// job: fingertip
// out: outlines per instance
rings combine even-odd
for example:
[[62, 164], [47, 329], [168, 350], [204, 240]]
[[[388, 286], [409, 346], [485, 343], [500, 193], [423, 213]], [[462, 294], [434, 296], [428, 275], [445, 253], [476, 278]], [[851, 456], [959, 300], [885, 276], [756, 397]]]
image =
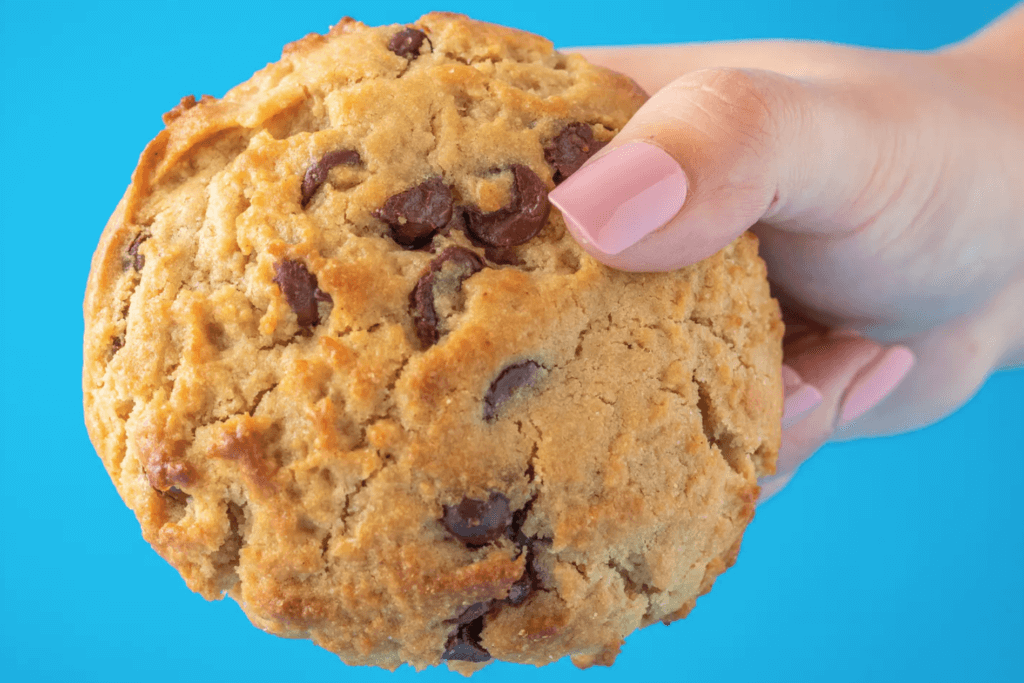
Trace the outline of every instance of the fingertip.
[[759, 481], [760, 490], [758, 499], [756, 503], [759, 506], [776, 496], [785, 486], [789, 484], [796, 472], [794, 471], [766, 477]]
[[717, 213], [705, 206], [688, 207], [692, 192], [691, 183], [677, 160], [655, 144], [640, 139], [604, 149], [548, 194], [550, 202], [561, 214], [567, 229], [584, 250], [601, 263], [620, 270], [636, 272], [657, 272], [674, 271], [711, 257], [738, 237], [747, 228], [733, 219], [730, 211]]
[[824, 401], [822, 393], [815, 387], [805, 382], [800, 376], [798, 372], [788, 365], [783, 364], [782, 369], [782, 376], [784, 388], [784, 409], [782, 419], [782, 425], [784, 429], [791, 428], [800, 422]]
[[844, 396], [836, 428], [845, 427], [861, 417], [884, 401], [906, 377], [912, 369], [916, 361], [915, 354], [906, 346], [894, 346], [885, 350], [876, 361], [865, 367], [860, 374], [851, 384]]
[[550, 193], [551, 203], [562, 212], [569, 230], [589, 253], [605, 264], [622, 270], [652, 272], [669, 271], [692, 265], [717, 253], [757, 222], [775, 197], [774, 140], [766, 123], [766, 113], [751, 103], [760, 93], [753, 77], [739, 70], [709, 70], [700, 75], [678, 78], [654, 94], [607, 146]]
[[808, 384], [803, 384], [792, 393], [787, 395], [784, 402], [784, 411], [782, 419], [782, 425], [784, 429], [792, 427], [800, 422], [824, 401], [824, 397], [818, 389]]
[[686, 199], [688, 183], [681, 166], [671, 155], [650, 142], [637, 140], [624, 143], [604, 151], [592, 159], [549, 193], [549, 201], [560, 211], [571, 232], [584, 247], [607, 257], [617, 256], [669, 222], [681, 209]]
[[[783, 431], [777, 469], [780, 474], [794, 471], [834, 436], [836, 421], [846, 389], [855, 378], [860, 370], [878, 357], [882, 349], [877, 343], [859, 336], [845, 335], [836, 336], [826, 329], [818, 334], [809, 334], [797, 344], [787, 344], [783, 375], [786, 397], [783, 420]], [[819, 403], [806, 390], [803, 397], [795, 398], [803, 386], [811, 386], [822, 399]]]

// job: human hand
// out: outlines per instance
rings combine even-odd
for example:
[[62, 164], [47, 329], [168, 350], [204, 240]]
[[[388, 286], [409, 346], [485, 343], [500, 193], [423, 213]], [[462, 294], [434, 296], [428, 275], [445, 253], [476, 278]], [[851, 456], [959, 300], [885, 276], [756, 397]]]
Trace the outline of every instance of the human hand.
[[785, 485], [802, 462], [826, 442], [909, 431], [940, 420], [970, 399], [994, 370], [1024, 363], [1024, 4], [972, 38], [934, 53], [893, 52], [811, 42], [765, 41], [696, 45], [577, 49], [589, 61], [629, 75], [653, 96], [609, 145], [549, 195], [586, 251], [611, 267], [633, 271], [670, 271], [707, 258], [749, 228], [758, 235], [774, 293], [782, 305], [788, 329], [784, 340], [786, 402], [778, 474], [762, 481], [762, 501]]

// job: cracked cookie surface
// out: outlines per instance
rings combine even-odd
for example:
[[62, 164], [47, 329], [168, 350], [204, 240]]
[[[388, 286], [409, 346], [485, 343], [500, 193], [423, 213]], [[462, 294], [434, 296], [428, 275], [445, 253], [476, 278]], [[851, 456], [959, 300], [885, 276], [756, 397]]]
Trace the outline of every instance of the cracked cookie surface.
[[351, 664], [425, 667], [443, 662], [467, 674], [494, 659], [543, 665], [571, 654], [577, 665], [610, 664], [627, 634], [651, 623], [681, 618], [734, 559], [757, 496], [756, 478], [773, 471], [780, 438], [782, 324], [751, 234], [702, 263], [671, 274], [629, 274], [606, 269], [577, 248], [545, 194], [610, 139], [646, 99], [635, 83], [557, 51], [543, 38], [445, 13], [432, 13], [409, 26], [367, 27], [351, 19], [285, 47], [283, 57], [219, 99], [187, 97], [164, 117], [167, 126], [148, 146], [94, 256], [85, 301], [84, 412], [90, 436], [118, 490], [139, 519], [145, 538], [206, 598], [235, 598], [256, 626], [283, 636], [309, 638]]

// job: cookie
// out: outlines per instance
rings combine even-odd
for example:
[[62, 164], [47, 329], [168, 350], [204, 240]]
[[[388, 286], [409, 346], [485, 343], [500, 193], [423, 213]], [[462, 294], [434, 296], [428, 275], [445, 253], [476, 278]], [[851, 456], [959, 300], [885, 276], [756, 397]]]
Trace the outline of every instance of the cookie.
[[283, 57], [219, 99], [188, 97], [164, 116], [166, 128], [148, 145], [93, 257], [85, 302], [84, 398], [88, 432], [120, 495], [137, 515], [145, 539], [206, 599], [234, 598], [257, 627], [282, 636], [311, 639], [349, 664], [421, 668], [442, 663], [467, 674], [494, 659], [543, 665], [569, 655], [580, 666], [612, 663], [625, 637], [638, 628], [683, 617], [734, 558], [758, 495], [757, 478], [773, 472], [780, 440], [782, 324], [753, 235], [745, 235], [706, 261], [671, 274], [631, 274], [605, 268], [579, 249], [546, 194], [616, 134], [647, 97], [630, 80], [554, 50], [547, 39], [452, 14], [432, 13], [409, 26], [367, 27], [351, 19], [285, 47]]

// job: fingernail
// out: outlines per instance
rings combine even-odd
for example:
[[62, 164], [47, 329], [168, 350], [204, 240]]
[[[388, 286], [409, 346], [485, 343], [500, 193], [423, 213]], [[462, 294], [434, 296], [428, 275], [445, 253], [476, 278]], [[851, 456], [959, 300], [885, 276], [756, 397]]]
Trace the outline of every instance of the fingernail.
[[817, 389], [808, 384], [804, 384], [792, 394], [785, 397], [784, 410], [782, 421], [783, 429], [788, 428], [798, 423], [810, 412], [823, 402], [823, 396]]
[[906, 376], [915, 363], [915, 356], [907, 347], [898, 346], [889, 349], [881, 357], [848, 391], [842, 406], [838, 427], [842, 427], [857, 419], [884, 400]]
[[548, 195], [551, 203], [558, 208], [578, 239], [592, 244], [603, 253], [610, 255], [618, 254], [667, 222], [679, 212], [686, 198], [687, 180], [679, 164], [664, 150], [646, 142], [631, 142], [616, 148], [579, 169]]
[[787, 365], [783, 364], [781, 368], [784, 387], [785, 392], [787, 396], [798, 388], [804, 383], [801, 377], [794, 369]]
[[782, 418], [782, 427], [786, 429], [798, 423], [811, 411], [823, 402], [823, 396], [816, 388], [804, 382], [794, 370], [788, 366], [782, 365], [782, 374], [785, 392], [784, 411]]
[[775, 475], [767, 477], [759, 481], [758, 484], [761, 488], [756, 505], [760, 505], [776, 495], [789, 483], [795, 474], [795, 471], [783, 474]]

